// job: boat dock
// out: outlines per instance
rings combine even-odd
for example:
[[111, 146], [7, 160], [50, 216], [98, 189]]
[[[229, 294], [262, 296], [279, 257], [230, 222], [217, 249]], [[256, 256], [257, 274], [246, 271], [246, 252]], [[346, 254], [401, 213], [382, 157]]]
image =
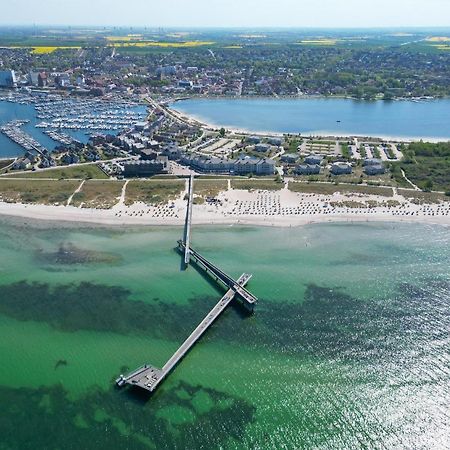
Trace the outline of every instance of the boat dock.
[[31, 136], [23, 131], [21, 128], [23, 125], [29, 122], [28, 120], [14, 120], [0, 127], [0, 131], [10, 139], [14, 142], [22, 147], [27, 151], [35, 151], [41, 155], [48, 153], [48, 150], [44, 147], [35, 139]]
[[[188, 352], [206, 331], [216, 320], [236, 296], [236, 291], [230, 288], [226, 293], [190, 335], [161, 369], [159, 369], [147, 364], [141, 367], [127, 375], [122, 375], [115, 381], [120, 388], [126, 384], [139, 387], [152, 393], [171, 371]], [[236, 282], [243, 288], [251, 278], [251, 274], [243, 274]]]

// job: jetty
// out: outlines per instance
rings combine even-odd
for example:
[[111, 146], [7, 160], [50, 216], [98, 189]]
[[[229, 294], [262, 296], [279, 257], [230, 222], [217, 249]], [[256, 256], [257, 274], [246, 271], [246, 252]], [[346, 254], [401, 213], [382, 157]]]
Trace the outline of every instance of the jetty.
[[157, 368], [147, 363], [126, 375], [122, 374], [116, 380], [116, 386], [121, 387], [126, 385], [135, 386], [153, 393], [167, 376], [197, 342], [206, 331], [218, 318], [235, 298], [249, 313], [253, 312], [258, 299], [250, 292], [245, 287], [253, 275], [244, 272], [237, 281], [190, 246], [190, 231], [192, 218], [193, 190], [194, 178], [192, 174], [189, 181], [188, 208], [183, 239], [178, 241], [178, 250], [183, 257], [186, 266], [190, 263], [195, 264], [197, 268], [213, 278], [218, 283], [226, 289], [225, 294], [175, 352], [162, 368]]

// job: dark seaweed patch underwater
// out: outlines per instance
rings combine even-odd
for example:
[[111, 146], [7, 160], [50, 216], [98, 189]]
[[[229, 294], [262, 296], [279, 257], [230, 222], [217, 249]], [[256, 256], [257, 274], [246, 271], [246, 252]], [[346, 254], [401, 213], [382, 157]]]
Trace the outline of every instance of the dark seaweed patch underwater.
[[131, 449], [135, 450], [152, 448], [161, 449], [211, 449], [223, 447], [230, 438], [240, 439], [246, 426], [254, 420], [255, 408], [243, 400], [206, 388], [181, 383], [162, 395], [155, 395], [147, 403], [140, 393], [127, 390], [117, 391], [112, 389], [107, 392], [94, 388], [79, 400], [71, 400], [62, 386], [42, 387], [37, 389], [0, 387], [2, 410], [0, 418], [0, 450], [69, 449]]

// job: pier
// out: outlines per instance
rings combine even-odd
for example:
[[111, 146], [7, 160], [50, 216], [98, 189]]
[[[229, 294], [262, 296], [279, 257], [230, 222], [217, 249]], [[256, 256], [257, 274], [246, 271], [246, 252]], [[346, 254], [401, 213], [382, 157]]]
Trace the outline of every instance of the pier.
[[191, 174], [189, 180], [188, 197], [187, 212], [185, 226], [184, 243], [185, 241], [184, 263], [186, 267], [189, 265], [190, 259], [190, 241], [192, 218], [192, 214], [194, 186], [194, 176], [195, 175]]
[[[199, 253], [190, 247], [189, 250], [189, 257], [202, 269], [209, 274], [218, 282], [224, 285], [226, 288], [234, 290], [244, 302], [244, 304], [251, 313], [257, 302], [257, 298], [237, 281], [223, 271]], [[185, 254], [187, 246], [182, 240], [178, 240], [178, 245], [179, 251]]]
[[190, 236], [192, 217], [193, 193], [194, 176], [192, 174], [189, 180], [189, 190], [187, 210], [184, 234], [184, 239], [178, 241], [178, 250], [184, 258], [185, 267], [191, 262], [227, 289], [225, 294], [206, 316], [161, 369], [148, 364], [142, 366], [126, 375], [121, 374], [116, 380], [116, 386], [121, 387], [127, 385], [139, 387], [149, 392], [153, 392], [174, 368], [229, 305], [235, 298], [249, 313], [253, 313], [257, 298], [250, 292], [245, 287], [253, 275], [246, 273], [242, 274], [237, 281], [190, 246]]
[[[127, 384], [132, 386], [136, 386], [144, 389], [152, 393], [158, 386], [194, 345], [206, 331], [210, 327], [236, 296], [236, 291], [230, 288], [226, 293], [190, 335], [161, 369], [159, 369], [147, 364], [126, 375], [122, 375], [116, 380], [116, 384], [121, 387]], [[236, 282], [243, 288], [251, 278], [251, 274], [243, 274]]]

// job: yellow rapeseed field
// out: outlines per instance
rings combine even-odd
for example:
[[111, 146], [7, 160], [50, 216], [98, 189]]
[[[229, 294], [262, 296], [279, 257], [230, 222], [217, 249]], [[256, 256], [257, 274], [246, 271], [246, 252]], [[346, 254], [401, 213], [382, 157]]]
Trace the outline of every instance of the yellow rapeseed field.
[[48, 54], [53, 52], [57, 50], [72, 49], [79, 49], [82, 47], [76, 46], [41, 46], [37, 47], [33, 47], [32, 49], [32, 53], [35, 54]]
[[132, 35], [122, 36], [107, 36], [106, 39], [107, 40], [111, 42], [124, 42], [139, 41], [143, 39], [143, 35], [133, 34]]
[[440, 44], [442, 45], [434, 45], [434, 47], [440, 50], [448, 50], [446, 51], [450, 50], [450, 45]]
[[317, 39], [313, 40], [303, 40], [298, 44], [303, 45], [319, 45], [330, 46], [335, 45], [339, 42], [338, 41], [337, 39]]
[[205, 41], [196, 41], [174, 42], [158, 42], [149, 41], [145, 42], [115, 42], [109, 45], [120, 48], [121, 47], [138, 47], [143, 48], [148, 47], [171, 48], [191, 48], [195, 47], [211, 45], [215, 44], [215, 42]]
[[440, 36], [436, 36], [434, 37], [430, 37], [426, 38], [426, 41], [431, 42], [450, 42], [450, 37]]

